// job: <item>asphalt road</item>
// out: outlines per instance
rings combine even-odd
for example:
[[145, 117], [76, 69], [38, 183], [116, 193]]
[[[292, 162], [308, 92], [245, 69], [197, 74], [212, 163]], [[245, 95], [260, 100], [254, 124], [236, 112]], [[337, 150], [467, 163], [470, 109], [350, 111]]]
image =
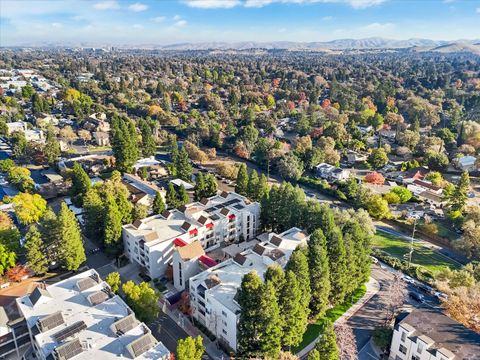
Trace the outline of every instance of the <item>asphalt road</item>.
[[188, 334], [173, 320], [169, 316], [162, 312], [161, 312], [158, 318], [152, 322], [148, 324], [148, 325], [156, 339], [162, 342], [167, 348], [171, 352], [175, 353], [178, 340], [188, 337]]
[[[352, 328], [357, 342], [357, 348], [359, 352], [359, 360], [369, 360], [374, 358], [372, 349], [367, 345], [375, 328], [384, 324], [386, 319], [385, 308], [385, 304], [389, 283], [394, 279], [394, 273], [388, 267], [382, 268], [377, 265], [372, 265], [372, 269], [371, 276], [379, 282], [380, 288], [379, 292], [375, 295], [347, 321]], [[430, 307], [438, 307], [438, 301], [434, 296], [423, 293], [413, 285], [408, 284], [408, 290], [422, 293], [425, 299], [425, 303], [420, 303], [408, 297], [403, 307], [405, 311], [413, 308]]]

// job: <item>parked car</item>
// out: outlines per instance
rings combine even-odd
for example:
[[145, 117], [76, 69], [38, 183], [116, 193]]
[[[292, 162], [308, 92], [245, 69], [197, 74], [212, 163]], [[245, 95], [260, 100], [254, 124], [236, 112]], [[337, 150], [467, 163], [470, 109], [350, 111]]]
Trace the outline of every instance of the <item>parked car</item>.
[[417, 292], [413, 291], [409, 292], [409, 297], [418, 302], [423, 303], [425, 300], [423, 295]]
[[404, 281], [410, 284], [415, 284], [415, 283], [414, 279], [407, 275], [403, 275], [402, 278]]
[[378, 263], [378, 259], [373, 256], [371, 256], [371, 259], [372, 263], [377, 264]]
[[448, 300], [448, 295], [444, 293], [438, 291], [437, 290], [434, 294], [437, 299], [442, 300]]
[[418, 286], [419, 290], [421, 290], [423, 292], [427, 294], [431, 294], [433, 293], [433, 289], [429, 286], [425, 284], [420, 283]]

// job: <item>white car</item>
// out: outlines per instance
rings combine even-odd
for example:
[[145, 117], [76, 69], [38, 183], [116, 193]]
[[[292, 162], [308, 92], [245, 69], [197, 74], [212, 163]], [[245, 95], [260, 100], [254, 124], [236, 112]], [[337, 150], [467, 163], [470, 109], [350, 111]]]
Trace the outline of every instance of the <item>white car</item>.
[[378, 259], [373, 256], [371, 256], [371, 259], [372, 263], [377, 264], [378, 263]]
[[414, 279], [409, 276], [405, 275], [403, 275], [402, 278], [405, 282], [412, 284], [416, 284], [415, 283]]

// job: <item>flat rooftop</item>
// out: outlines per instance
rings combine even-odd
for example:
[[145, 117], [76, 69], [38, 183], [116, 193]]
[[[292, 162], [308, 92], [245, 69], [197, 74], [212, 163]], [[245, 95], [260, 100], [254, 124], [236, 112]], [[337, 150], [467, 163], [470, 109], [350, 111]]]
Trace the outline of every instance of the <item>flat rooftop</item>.
[[432, 309], [422, 308], [413, 311], [401, 321], [398, 325], [407, 326], [411, 326], [415, 331], [411, 337], [413, 341], [426, 335], [429, 338], [434, 341], [434, 344], [428, 348], [428, 351], [434, 354], [443, 348], [448, 350], [455, 355], [455, 359], [464, 360], [476, 360], [480, 359], [480, 335], [440, 312]]
[[126, 225], [122, 228], [135, 237], [139, 237], [143, 236], [145, 239], [145, 246], [150, 248], [162, 242], [172, 240], [189, 231], [181, 226], [186, 222], [195, 227], [201, 227], [208, 223], [215, 223], [227, 219], [230, 214], [239, 214], [247, 208], [256, 203], [251, 203], [244, 197], [233, 192], [228, 193], [224, 193], [196, 202], [191, 203], [183, 207], [165, 212], [161, 215], [155, 215], [144, 219], [135, 223]]
[[[25, 318], [29, 327], [35, 335], [35, 339], [45, 357], [51, 356], [54, 350], [70, 342], [79, 341], [82, 346], [82, 351], [75, 356], [75, 360], [87, 360], [98, 359], [107, 360], [122, 357], [129, 359], [144, 359], [161, 358], [161, 356], [168, 356], [169, 352], [162, 343], [152, 342], [151, 348], [136, 357], [132, 356], [127, 347], [131, 343], [149, 333], [149, 329], [142, 323], [135, 319], [130, 327], [122, 334], [113, 331], [113, 324], [133, 313], [119, 296], [109, 293], [109, 287], [98, 275], [94, 270], [89, 270], [49, 286], [44, 289], [37, 289], [31, 295], [18, 298], [17, 303], [20, 311]], [[42, 329], [38, 326], [39, 320], [42, 325]], [[152, 354], [164, 354], [157, 357]]]

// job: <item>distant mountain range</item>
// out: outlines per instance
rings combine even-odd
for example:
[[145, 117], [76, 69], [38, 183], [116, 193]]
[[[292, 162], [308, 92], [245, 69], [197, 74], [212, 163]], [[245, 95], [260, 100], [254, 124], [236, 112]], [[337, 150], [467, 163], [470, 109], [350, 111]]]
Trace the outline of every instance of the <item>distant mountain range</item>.
[[419, 39], [397, 40], [374, 37], [362, 39], [341, 39], [324, 42], [291, 42], [287, 41], [265, 42], [237, 42], [233, 43], [221, 42], [183, 43], [154, 47], [158, 49], [169, 50], [234, 50], [239, 51], [252, 49], [283, 50], [296, 51], [294, 50], [324, 51], [329, 52], [333, 51], [354, 50], [395, 49], [411, 49], [417, 51], [459, 52], [465, 51], [470, 52], [479, 53], [480, 49], [480, 40], [437, 41], [426, 39]]

